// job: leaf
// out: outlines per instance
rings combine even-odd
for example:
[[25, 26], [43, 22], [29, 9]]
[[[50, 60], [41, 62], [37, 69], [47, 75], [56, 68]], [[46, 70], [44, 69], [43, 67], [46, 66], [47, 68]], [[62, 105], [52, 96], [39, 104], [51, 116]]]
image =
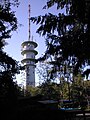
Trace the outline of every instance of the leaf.
[[39, 16], [38, 15], [36, 24], [40, 23], [41, 21], [41, 16]]

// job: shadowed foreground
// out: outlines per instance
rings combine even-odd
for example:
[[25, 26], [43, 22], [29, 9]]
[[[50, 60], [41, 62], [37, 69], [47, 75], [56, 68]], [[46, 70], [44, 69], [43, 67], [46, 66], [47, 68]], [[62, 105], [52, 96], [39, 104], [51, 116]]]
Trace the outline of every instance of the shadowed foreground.
[[[35, 99], [31, 98], [26, 98], [28, 99], [23, 99], [16, 101], [18, 102], [13, 103], [7, 102], [5, 100], [4, 104], [2, 104], [0, 103], [1, 112], [0, 113], [0, 118], [4, 119], [13, 120], [37, 120], [35, 119], [42, 120], [90, 120], [90, 116], [90, 115], [89, 116], [89, 117], [81, 116], [76, 116], [76, 114], [80, 114], [84, 112], [80, 111], [74, 112], [68, 112], [61, 110], [59, 110], [55, 107], [51, 107], [48, 105], [42, 104], [36, 100], [36, 97]], [[90, 112], [90, 111], [87, 112], [90, 114]]]
[[17, 107], [5, 107], [3, 108], [1, 113], [0, 114], [2, 115], [0, 115], [3, 119], [7, 119], [6, 118], [10, 120], [36, 120], [37, 119], [42, 120], [46, 119], [44, 120], [48, 119], [57, 120], [59, 118], [63, 120], [64, 119], [62, 113], [61, 115], [60, 111], [56, 110], [51, 110], [43, 108], [39, 108], [39, 106], [38, 106], [34, 108], [30, 107], [31, 106], [27, 107], [22, 107], [24, 108], [20, 107], [22, 108], [15, 106]]

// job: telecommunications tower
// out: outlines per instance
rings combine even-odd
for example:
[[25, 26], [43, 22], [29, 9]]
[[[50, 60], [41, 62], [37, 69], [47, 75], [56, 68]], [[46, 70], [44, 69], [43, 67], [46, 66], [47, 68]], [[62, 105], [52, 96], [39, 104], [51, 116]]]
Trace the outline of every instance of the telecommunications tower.
[[25, 80], [25, 84], [26, 88], [29, 86], [35, 86], [35, 66], [36, 68], [35, 62], [35, 60], [36, 62], [35, 57], [38, 53], [35, 49], [37, 47], [37, 43], [33, 41], [33, 36], [31, 39], [30, 30], [30, 3], [29, 5], [29, 19], [28, 17], [29, 23], [29, 33], [28, 40], [24, 41], [21, 45], [21, 53], [23, 57], [22, 58], [21, 62], [24, 66], [25, 67], [25, 71], [23, 72], [25, 72], [24, 76]]

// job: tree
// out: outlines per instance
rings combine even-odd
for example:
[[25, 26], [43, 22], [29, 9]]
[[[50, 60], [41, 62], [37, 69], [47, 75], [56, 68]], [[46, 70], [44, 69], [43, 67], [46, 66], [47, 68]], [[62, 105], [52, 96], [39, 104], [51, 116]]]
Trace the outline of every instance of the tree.
[[[62, 9], [66, 12], [62, 13], [61, 12], [57, 15], [50, 13], [43, 15], [45, 16], [31, 17], [31, 21], [34, 23], [39, 24], [39, 28], [37, 29], [37, 33], [39, 33], [41, 35], [46, 37], [46, 44], [47, 48], [44, 56], [37, 60], [44, 60], [48, 58], [48, 56], [52, 57], [53, 59], [52, 63], [54, 66], [55, 67], [56, 65], [60, 67], [60, 65], [62, 65], [64, 61], [69, 61], [69, 66], [73, 61], [74, 68], [73, 66], [74, 71], [73, 69], [74, 74], [77, 74], [81, 69], [83, 64], [84, 65], [86, 64], [84, 63], [90, 64], [90, 56], [88, 51], [90, 51], [90, 40], [89, 42], [90, 34], [90, 1], [88, 0], [51, 0], [47, 0], [47, 2], [43, 9], [48, 9], [54, 5], [56, 4], [57, 8], [58, 9]], [[69, 58], [73, 59], [72, 60], [71, 62]]]
[[41, 84], [45, 82], [52, 81], [55, 79], [52, 74], [51, 71], [52, 73], [52, 66], [50, 64], [49, 65], [47, 61], [43, 61], [45, 62], [40, 62], [37, 67], [37, 73], [39, 77], [39, 84]]
[[30, 97], [31, 96], [35, 96], [39, 95], [39, 93], [40, 89], [37, 87], [28, 86], [26, 90], [24, 92], [24, 96]]
[[15, 32], [18, 26], [17, 18], [15, 17], [15, 13], [12, 9], [11, 11], [11, 6], [14, 5], [18, 5], [18, 0], [0, 0], [0, 96], [2, 97], [10, 100], [11, 98], [11, 101], [15, 99], [17, 90], [17, 86], [16, 83], [13, 82], [13, 80], [15, 76], [16, 73], [18, 73], [18, 65], [17, 61], [7, 55], [6, 52], [3, 51], [4, 46], [6, 45], [6, 41], [5, 40], [11, 37], [11, 34], [14, 30]]
[[46, 99], [60, 100], [61, 98], [61, 92], [60, 94], [61, 90], [60, 87], [57, 83], [49, 81], [46, 81], [42, 83], [39, 87], [40, 91], [39, 89], [39, 94], [43, 95], [43, 98]]

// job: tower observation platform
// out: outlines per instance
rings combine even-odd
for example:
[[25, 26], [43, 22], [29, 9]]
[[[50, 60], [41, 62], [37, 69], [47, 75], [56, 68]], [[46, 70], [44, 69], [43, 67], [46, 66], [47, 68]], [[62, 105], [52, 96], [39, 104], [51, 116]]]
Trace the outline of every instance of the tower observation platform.
[[36, 68], [35, 62], [35, 60], [36, 62], [35, 57], [38, 53], [35, 49], [37, 47], [37, 43], [33, 41], [31, 41], [27, 40], [29, 41], [24, 41], [21, 45], [21, 53], [23, 57], [21, 61], [22, 65], [23, 64], [25, 68], [25, 76], [24, 76], [26, 79], [26, 86], [30, 85], [31, 86], [35, 86], [35, 66]]

